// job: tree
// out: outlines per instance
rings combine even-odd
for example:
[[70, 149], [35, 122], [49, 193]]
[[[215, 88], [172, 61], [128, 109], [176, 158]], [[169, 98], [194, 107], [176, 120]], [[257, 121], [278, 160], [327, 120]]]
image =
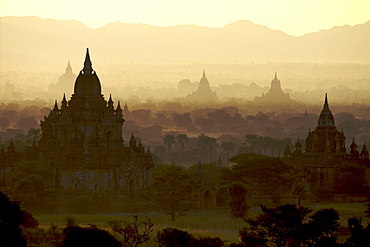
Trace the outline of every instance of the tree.
[[166, 135], [163, 140], [163, 141], [167, 146], [168, 150], [168, 154], [170, 158], [171, 153], [171, 149], [173, 144], [176, 143], [175, 138], [175, 136], [173, 135]]
[[10, 201], [7, 195], [0, 191], [0, 246], [17, 246], [21, 247], [24, 246], [26, 247], [27, 245], [26, 241], [22, 235], [22, 231], [20, 227], [25, 221], [24, 218], [24, 212], [21, 210], [18, 202]]
[[230, 161], [236, 164], [230, 169], [225, 169], [221, 176], [221, 180], [223, 184], [227, 184], [231, 182], [238, 181], [244, 183], [250, 190], [251, 194], [258, 195], [270, 195], [275, 196], [290, 191], [290, 179], [287, 178], [286, 174], [290, 171], [291, 167], [286, 164], [279, 158], [265, 156], [252, 153], [242, 154], [235, 156], [230, 159]]
[[193, 246], [190, 244], [193, 244], [194, 238], [191, 234], [185, 231], [174, 228], [166, 228], [159, 231], [158, 231], [156, 236], [155, 241], [161, 245], [159, 246], [168, 247], [174, 247], [174, 246], [178, 247], [182, 247]]
[[17, 126], [18, 128], [26, 131], [32, 128], [38, 128], [39, 126], [38, 122], [33, 118], [35, 117], [24, 117], [26, 118], [22, 118], [18, 121]]
[[205, 162], [205, 157], [206, 149], [208, 145], [208, 142], [209, 136], [206, 135], [202, 133], [202, 134], [197, 137], [198, 141], [198, 147], [199, 145], [203, 155], [203, 162]]
[[[255, 219], [249, 219], [244, 221], [250, 226], [240, 231], [241, 241], [247, 245], [245, 246], [257, 246], [258, 244], [262, 246], [275, 246], [279, 247], [284, 246], [335, 246], [337, 238], [333, 233], [339, 228], [339, 214], [333, 209], [326, 209], [318, 211], [310, 217], [306, 216], [313, 211], [309, 208], [290, 204], [286, 204], [273, 208], [268, 208], [262, 205], [261, 206], [262, 213]], [[252, 241], [254, 245], [250, 245]]]
[[195, 183], [190, 178], [189, 174], [181, 167], [175, 165], [171, 165], [160, 171], [155, 174], [154, 179], [152, 186], [153, 192], [153, 200], [158, 209], [171, 216], [171, 221], [174, 221], [176, 217], [183, 215], [185, 211], [189, 210], [189, 205], [194, 199], [192, 193], [194, 191]]
[[233, 151], [234, 149], [234, 143], [231, 141], [224, 141], [221, 143], [221, 147], [226, 153], [227, 151], [227, 162], [229, 162], [229, 159], [230, 151]]
[[210, 152], [210, 162], [214, 161], [213, 160], [213, 153], [214, 147], [217, 147], [218, 146], [217, 141], [217, 139], [213, 137], [209, 137], [208, 140], [208, 145]]
[[343, 245], [345, 247], [366, 247], [370, 241], [370, 222], [365, 229], [364, 227], [363, 227], [361, 222], [361, 218], [351, 218], [349, 219], [348, 220], [348, 228], [351, 233], [351, 235]]
[[186, 113], [182, 114], [173, 114], [173, 119], [177, 126], [181, 128], [182, 130], [186, 130], [188, 126], [192, 123], [192, 120], [190, 116], [190, 113]]
[[0, 119], [0, 127], [3, 131], [4, 130], [10, 125], [10, 121], [9, 118], [1, 116]]
[[203, 157], [203, 162], [205, 162], [205, 155], [208, 147], [210, 151], [210, 161], [212, 161], [212, 153], [215, 146], [217, 146], [217, 139], [212, 137], [210, 137], [202, 133], [202, 134], [198, 136], [198, 147], [199, 145], [202, 151]]
[[158, 232], [154, 240], [162, 247], [189, 247], [187, 246], [196, 247], [224, 247], [224, 242], [220, 238], [216, 237], [217, 238], [206, 237], [197, 239], [191, 234], [185, 231], [174, 228], [166, 228]]
[[133, 223], [124, 222], [124, 226], [123, 227], [118, 224], [114, 224], [112, 221], [111, 224], [114, 232], [118, 232], [123, 238], [124, 247], [125, 246], [132, 247], [136, 247], [150, 240], [150, 236], [149, 236], [153, 231], [152, 227], [153, 229], [154, 224], [152, 223], [150, 219], [149, 218], [146, 222], [142, 222], [144, 226], [141, 233], [140, 232], [138, 225], [138, 217], [133, 215], [134, 219]]
[[231, 200], [230, 202], [231, 210], [232, 217], [237, 218], [241, 218], [241, 219], [245, 218], [248, 208], [246, 201], [247, 190], [246, 185], [240, 182], [232, 182], [228, 187]]
[[28, 130], [26, 138], [26, 144], [28, 145], [32, 145], [33, 143], [38, 144], [38, 142], [41, 136], [41, 129], [38, 129], [32, 128]]
[[34, 187], [34, 191], [36, 192], [40, 192], [44, 190], [45, 190], [45, 184], [44, 180], [40, 175], [36, 174], [32, 174], [26, 177], [28, 178], [25, 178], [31, 181]]
[[189, 140], [186, 134], [180, 134], [176, 137], [177, 143], [180, 143], [181, 145], [181, 157], [183, 157], [184, 151], [184, 144], [185, 142], [189, 142]]
[[98, 229], [96, 226], [91, 225], [90, 227], [84, 228], [77, 226], [70, 226], [63, 229], [63, 233], [64, 237], [63, 241], [61, 245], [63, 247], [68, 247], [89, 246], [93, 246], [122, 247], [122, 244], [113, 236], [107, 231]]
[[33, 184], [29, 179], [25, 178], [16, 183], [14, 188], [14, 192], [21, 200], [21, 205], [23, 205], [27, 202], [32, 198], [36, 190], [35, 186]]
[[355, 194], [366, 193], [366, 189], [364, 185], [365, 183], [366, 185], [364, 174], [365, 174], [364, 169], [363, 167], [355, 164], [342, 164], [341, 166], [337, 166], [335, 170], [336, 175], [335, 178], [335, 190], [337, 193], [346, 194]]

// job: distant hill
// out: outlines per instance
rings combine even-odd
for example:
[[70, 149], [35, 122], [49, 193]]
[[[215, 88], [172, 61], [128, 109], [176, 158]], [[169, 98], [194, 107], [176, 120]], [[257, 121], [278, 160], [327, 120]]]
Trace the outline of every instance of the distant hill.
[[370, 21], [360, 25], [335, 27], [331, 29], [296, 37], [290, 36], [280, 31], [272, 30], [264, 26], [258, 25], [246, 20], [232, 23], [221, 28], [211, 28], [192, 25], [184, 25], [169, 27], [159, 27], [143, 24], [130, 24], [118, 22], [110, 23], [100, 29], [91, 29], [80, 22], [48, 19], [43, 19], [36, 17], [1, 17], [1, 70], [20, 69], [54, 70], [68, 60], [81, 61], [86, 47], [91, 48], [91, 54], [93, 61], [108, 66], [118, 65], [123, 62], [213, 62], [260, 61], [315, 62], [370, 62]]

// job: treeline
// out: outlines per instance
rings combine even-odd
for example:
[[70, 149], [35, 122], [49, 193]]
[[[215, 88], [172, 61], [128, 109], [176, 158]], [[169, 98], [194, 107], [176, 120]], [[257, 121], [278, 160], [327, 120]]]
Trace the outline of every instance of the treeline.
[[[188, 162], [198, 158], [200, 148], [195, 138], [202, 134], [217, 139], [217, 146], [213, 148], [211, 157], [208, 161], [216, 160], [219, 154], [226, 150], [221, 146], [224, 141], [233, 142], [234, 148], [228, 152], [236, 154], [246, 141], [244, 136], [259, 136], [261, 142], [267, 144], [259, 144], [253, 147], [248, 151], [270, 155], [281, 155], [281, 149], [276, 140], [290, 139], [294, 142], [300, 137], [303, 145], [309, 129], [313, 130], [317, 124], [318, 115], [311, 112], [321, 112], [322, 106], [314, 106], [309, 109], [307, 114], [293, 109], [284, 109], [280, 108], [276, 111], [259, 111], [257, 106], [249, 107], [236, 103], [232, 106], [219, 106], [219, 108], [187, 108], [178, 102], [153, 103], [133, 105], [134, 110], [124, 113], [125, 122], [123, 131], [124, 141], [128, 141], [132, 133], [142, 141], [144, 145], [149, 145], [156, 154], [167, 161], [177, 161], [181, 158], [187, 157]], [[49, 104], [38, 99], [31, 101], [16, 103], [1, 104], [0, 119], [0, 136], [4, 149], [11, 138], [17, 142], [16, 146], [18, 150], [22, 150], [26, 144], [30, 146], [28, 130], [39, 128], [39, 121], [49, 114], [51, 108], [45, 107]], [[370, 143], [370, 107], [355, 104], [351, 106], [335, 106], [331, 107], [335, 117], [337, 129], [342, 130], [347, 138], [347, 147], [354, 136], [359, 146], [365, 141]], [[174, 143], [171, 152], [172, 157], [164, 157], [164, 149], [168, 149], [168, 145], [162, 142], [167, 135], [186, 135], [190, 143], [180, 141], [179, 146]], [[223, 154], [223, 161], [227, 158]], [[50, 102], [49, 107], [54, 104]]]
[[335, 180], [332, 189], [322, 177], [284, 159], [251, 153], [243, 153], [229, 159], [234, 165], [230, 167], [215, 162], [207, 163], [194, 162], [189, 168], [173, 164], [169, 165], [157, 162], [153, 172], [152, 182], [148, 189], [136, 191], [130, 191], [130, 198], [123, 197], [124, 192], [119, 190], [99, 191], [93, 190], [58, 189], [53, 184], [52, 178], [53, 168], [39, 160], [29, 161], [21, 160], [14, 164], [10, 172], [4, 175], [1, 179], [0, 189], [5, 192], [14, 200], [19, 201], [22, 207], [32, 212], [45, 213], [56, 213], [60, 212], [82, 214], [113, 212], [160, 212], [169, 215], [172, 221], [189, 210], [220, 208], [230, 210], [232, 216], [236, 218], [244, 218], [250, 206], [248, 198], [263, 196], [272, 203], [278, 205], [287, 197], [291, 201], [295, 200], [299, 205], [301, 201], [318, 202], [331, 201], [333, 193], [344, 194], [367, 194], [367, 188], [364, 167], [353, 164], [343, 164], [335, 168], [333, 176]]
[[[244, 218], [245, 225], [239, 232], [240, 239], [238, 243], [228, 243], [217, 237], [197, 237], [186, 231], [169, 227], [157, 230], [154, 234], [154, 223], [149, 219], [140, 223], [135, 215], [132, 222], [111, 221], [108, 228], [101, 229], [95, 225], [84, 227], [79, 226], [73, 218], [67, 218], [65, 227], [53, 225], [49, 227], [39, 227], [38, 223], [31, 214], [21, 209], [17, 201], [12, 201], [0, 190], [0, 245], [5, 246], [48, 246], [63, 247], [80, 246], [131, 247], [135, 246], [190, 247], [219, 247], [274, 246], [278, 247], [289, 246], [316, 246], [347, 247], [351, 246], [366, 247], [370, 241], [370, 223], [365, 228], [362, 224], [361, 218], [349, 218], [347, 228], [340, 226], [339, 221], [340, 216], [335, 209], [324, 209], [314, 212], [311, 208], [289, 204], [269, 208], [261, 205], [261, 213], [254, 219]], [[370, 204], [367, 204], [366, 218], [370, 216]]]

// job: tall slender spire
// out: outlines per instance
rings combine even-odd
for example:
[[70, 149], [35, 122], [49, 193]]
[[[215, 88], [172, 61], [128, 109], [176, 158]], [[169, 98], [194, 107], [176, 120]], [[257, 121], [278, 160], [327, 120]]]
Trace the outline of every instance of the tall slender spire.
[[90, 58], [89, 52], [89, 48], [87, 48], [86, 55], [84, 63], [84, 66], [83, 70], [84, 74], [91, 74], [92, 72], [92, 64]]
[[275, 72], [275, 75], [274, 80], [277, 80], [277, 72]]
[[201, 77], [206, 78], [205, 69], [203, 69], [203, 76]]
[[62, 103], [61, 108], [61, 109], [65, 109], [66, 106], [67, 108], [67, 101], [65, 95], [65, 93], [64, 93], [62, 102], [60, 103]]
[[53, 107], [53, 112], [58, 112], [59, 110], [57, 100], [55, 100], [54, 109]]
[[325, 99], [324, 108], [329, 108], [328, 100], [327, 97], [327, 93], [325, 93]]
[[327, 93], [325, 95], [325, 100], [323, 108], [320, 114], [318, 122], [318, 126], [323, 127], [335, 127], [335, 124], [334, 117], [329, 107]]

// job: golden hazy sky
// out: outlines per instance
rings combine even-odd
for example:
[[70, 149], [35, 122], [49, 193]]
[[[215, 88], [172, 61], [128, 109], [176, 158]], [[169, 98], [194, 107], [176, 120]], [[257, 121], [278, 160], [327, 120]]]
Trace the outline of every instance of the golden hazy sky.
[[296, 36], [331, 28], [335, 26], [362, 24], [370, 20], [370, 1], [262, 1], [146, 1], [45, 1], [8, 1], [0, 0], [0, 16], [38, 16], [42, 18], [50, 18], [64, 20], [74, 19], [82, 22], [91, 28], [99, 28], [111, 22], [119, 21], [127, 23], [144, 23], [159, 26], [171, 26], [185, 24], [192, 24], [210, 27], [220, 27], [239, 20], [250, 20], [255, 23], [286, 32], [288, 34]]

